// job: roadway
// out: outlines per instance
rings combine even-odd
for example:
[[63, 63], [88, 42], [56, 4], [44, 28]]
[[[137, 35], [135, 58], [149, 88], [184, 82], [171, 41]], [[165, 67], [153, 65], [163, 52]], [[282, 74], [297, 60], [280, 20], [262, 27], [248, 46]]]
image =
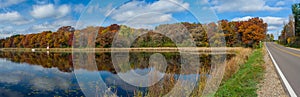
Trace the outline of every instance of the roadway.
[[[269, 42], [270, 43], [266, 43], [267, 48], [269, 51], [269, 55], [270, 53], [273, 58], [273, 63], [274, 63], [277, 70], [283, 81], [285, 86], [292, 97], [297, 96], [295, 95], [300, 96], [300, 49], [293, 49], [282, 46], [275, 43]], [[280, 75], [280, 72], [282, 72], [282, 75]], [[286, 80], [286, 81], [283, 80], [287, 79]], [[293, 94], [294, 92], [294, 96]], [[279, 69], [281, 70], [278, 70]]]

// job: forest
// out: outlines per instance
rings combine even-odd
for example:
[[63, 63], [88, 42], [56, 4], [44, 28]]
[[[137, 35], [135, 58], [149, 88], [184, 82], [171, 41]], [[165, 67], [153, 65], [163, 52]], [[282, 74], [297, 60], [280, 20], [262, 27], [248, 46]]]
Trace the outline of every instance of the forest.
[[[55, 32], [49, 31], [44, 31], [36, 34], [18, 35], [14, 35], [0, 40], [0, 48], [47, 48], [45, 47], [56, 48], [87, 47], [108, 48], [112, 47], [112, 43], [117, 33], [124, 35], [130, 35], [128, 33], [138, 33], [142, 31], [149, 33], [139, 36], [131, 45], [131, 47], [173, 47], [178, 46], [169, 38], [164, 35], [154, 32], [158, 30], [163, 31], [167, 31], [167, 35], [174, 35], [182, 32], [178, 31], [174, 31], [171, 29], [181, 29], [175, 25], [183, 25], [185, 30], [181, 30], [183, 31], [187, 30], [190, 34], [189, 37], [193, 39], [194, 44], [198, 47], [208, 47], [217, 46], [223, 44], [229, 47], [246, 47], [257, 48], [260, 41], [264, 41], [269, 35], [266, 34], [268, 25], [261, 18], [255, 17], [257, 18], [252, 18], [246, 21], [235, 21], [221, 20], [216, 23], [213, 22], [208, 24], [192, 23], [185, 22], [173, 24], [165, 24], [157, 26], [154, 30], [142, 29], [136, 29], [123, 25], [113, 24], [109, 26], [105, 27], [98, 27], [90, 26], [80, 30], [74, 28], [70, 26], [64, 26], [60, 28]], [[181, 40], [183, 45], [189, 43], [184, 40]], [[224, 37], [224, 43], [217, 38]], [[182, 37], [176, 36], [180, 39]]]
[[278, 42], [281, 44], [292, 47], [298, 47], [299, 49], [300, 45], [300, 3], [296, 4], [293, 4], [291, 9], [292, 9], [293, 16], [292, 14], [289, 18], [288, 24], [287, 22], [283, 27], [282, 32], [281, 30], [281, 34], [278, 38]]

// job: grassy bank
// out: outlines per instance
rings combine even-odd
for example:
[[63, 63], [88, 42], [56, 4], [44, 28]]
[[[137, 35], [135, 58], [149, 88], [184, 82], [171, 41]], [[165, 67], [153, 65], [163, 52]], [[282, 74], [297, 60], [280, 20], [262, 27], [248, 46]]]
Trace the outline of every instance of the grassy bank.
[[257, 88], [257, 84], [259, 84], [259, 82], [263, 77], [264, 72], [264, 68], [262, 64], [264, 63], [262, 49], [257, 49], [249, 56], [248, 60], [245, 64], [241, 65], [240, 69], [230, 78], [222, 83], [215, 96], [220, 97], [241, 97], [239, 96], [246, 97], [250, 97], [257, 96], [257, 92], [256, 94]]
[[[200, 73], [199, 80], [198, 78], [199, 83], [194, 89], [190, 97], [200, 97], [204, 95], [205, 96], [211, 96], [210, 93], [216, 91], [218, 88], [219, 84], [218, 82], [223, 79], [225, 79], [221, 82], [225, 82], [228, 78], [229, 79], [235, 74], [239, 71], [240, 66], [246, 63], [248, 57], [253, 53], [253, 49], [247, 48], [239, 48], [235, 50], [235, 56], [231, 58], [225, 62], [217, 63], [215, 64], [220, 64], [215, 67], [214, 66], [214, 71], [221, 71], [219, 72], [213, 72], [213, 73], [209, 70], [204, 69], [206, 68], [200, 68]], [[141, 91], [136, 91], [135, 93], [135, 97], [160, 97], [163, 95], [164, 95], [170, 91], [176, 83], [176, 79], [172, 79], [174, 76], [170, 75], [171, 76], [166, 76], [164, 77], [171, 78], [171, 79], [172, 80], [165, 81], [164, 83], [158, 84], [154, 86], [151, 86], [148, 91], [145, 92]], [[184, 86], [182, 87], [175, 87], [180, 89], [179, 90], [188, 88]], [[213, 78], [208, 81], [207, 80], [208, 77], [205, 75], [210, 74], [210, 78]], [[177, 92], [180, 93], [176, 96], [181, 96], [180, 91]], [[216, 58], [219, 56], [213, 56], [212, 57]], [[224, 68], [227, 70], [223, 71]], [[212, 86], [210, 87], [205, 87], [207, 86]], [[222, 66], [226, 66], [226, 67], [222, 67]], [[224, 73], [224, 75], [221, 74]], [[225, 77], [220, 77], [223, 76]], [[206, 83], [209, 82], [211, 83]]]

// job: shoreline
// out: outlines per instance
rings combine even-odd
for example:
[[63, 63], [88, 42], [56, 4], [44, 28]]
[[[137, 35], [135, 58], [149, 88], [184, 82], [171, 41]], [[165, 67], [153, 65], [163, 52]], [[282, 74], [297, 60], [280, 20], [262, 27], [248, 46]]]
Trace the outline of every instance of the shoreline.
[[[235, 52], [239, 49], [242, 49], [242, 47], [177, 47], [158, 47], [152, 48], [146, 47], [144, 48], [49, 48], [51, 49], [43, 48], [0, 48], [0, 51], [11, 51], [28, 52], [48, 52], [46, 51], [53, 52], [78, 52], [82, 51], [95, 52], [132, 52], [180, 52], [178, 51], [185, 52]], [[34, 51], [31, 50], [35, 49], [34, 50]]]

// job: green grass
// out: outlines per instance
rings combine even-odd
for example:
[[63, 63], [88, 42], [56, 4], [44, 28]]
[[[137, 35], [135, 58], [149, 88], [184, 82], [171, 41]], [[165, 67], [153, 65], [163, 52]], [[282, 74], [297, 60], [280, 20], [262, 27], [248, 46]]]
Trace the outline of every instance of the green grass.
[[262, 64], [264, 63], [262, 49], [257, 49], [250, 55], [248, 60], [245, 64], [241, 65], [241, 67], [238, 72], [234, 74], [231, 78], [223, 82], [222, 84], [215, 95], [217, 97], [256, 97], [257, 95], [256, 90], [257, 92], [257, 84], [259, 84], [260, 80], [262, 80], [264, 72], [264, 68]]

